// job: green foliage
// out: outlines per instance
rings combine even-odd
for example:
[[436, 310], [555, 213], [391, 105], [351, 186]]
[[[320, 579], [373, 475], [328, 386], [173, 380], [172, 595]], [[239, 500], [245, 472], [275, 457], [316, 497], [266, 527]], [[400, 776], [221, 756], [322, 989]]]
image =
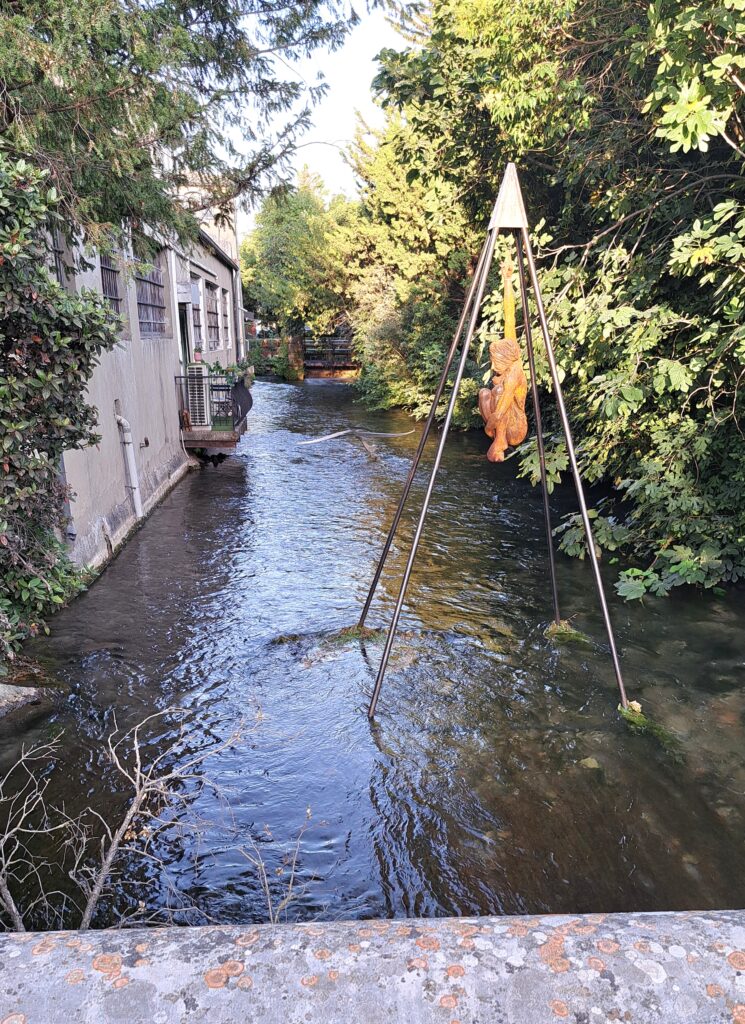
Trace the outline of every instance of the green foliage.
[[643, 109], [654, 115], [657, 123], [656, 136], [671, 143], [671, 152], [708, 151], [711, 138], [725, 138], [733, 148], [742, 143], [742, 123], [740, 118], [745, 70], [743, 43], [745, 36], [745, 5], [742, 0], [724, 0], [716, 5], [710, 2], [686, 3], [677, 0], [656, 0], [649, 12], [650, 31], [645, 41], [635, 47], [635, 56], [640, 64], [654, 58], [658, 61], [651, 89]]
[[274, 374], [284, 380], [288, 381], [293, 379], [293, 370], [290, 364], [290, 344], [287, 338], [282, 338], [276, 351], [276, 355], [272, 355], [269, 361], [270, 373]]
[[49, 183], [49, 174], [0, 154], [0, 580], [0, 657], [10, 657], [23, 639], [43, 628], [43, 616], [64, 600], [81, 583], [55, 536], [65, 525], [63, 506], [66, 491], [60, 479], [60, 457], [65, 450], [94, 443], [95, 411], [82, 400], [85, 387], [101, 353], [116, 344], [118, 322], [103, 299], [90, 291], [72, 296], [62, 289], [46, 270], [48, 258], [43, 241], [59, 197]]
[[[418, 413], [426, 409], [506, 160], [517, 159], [534, 233], [539, 272], [584, 478], [601, 486], [592, 514], [598, 547], [622, 568], [617, 589], [626, 598], [665, 593], [684, 583], [710, 587], [745, 576], [745, 446], [742, 442], [740, 384], [745, 372], [745, 233], [743, 40], [745, 0], [712, 4], [659, 0], [648, 9], [598, 0], [570, 0], [558, 5], [541, 0], [435, 0], [426, 16], [407, 22], [416, 46], [383, 53], [376, 87], [389, 119], [381, 134], [358, 138], [353, 157], [362, 185], [357, 264], [351, 268], [351, 316], [363, 361], [362, 394], [375, 406], [404, 405]], [[549, 440], [547, 459], [552, 486], [567, 468], [567, 457], [550, 398], [551, 381], [539, 350], [537, 371]], [[483, 375], [485, 345], [497, 324], [498, 298], [491, 296], [470, 376], [469, 404]], [[559, 532], [564, 551], [583, 558], [584, 540], [577, 517], [569, 517]], [[522, 474], [537, 482], [538, 467], [534, 441], [518, 451]]]
[[272, 372], [271, 367], [271, 358], [263, 354], [259, 339], [253, 338], [250, 341], [246, 361], [249, 366], [253, 365], [256, 376], [260, 377]]
[[255, 229], [244, 241], [241, 248], [241, 271], [246, 301], [261, 317], [277, 322], [284, 331], [297, 332], [309, 325], [319, 334], [328, 334], [344, 324], [345, 268], [334, 240], [337, 232], [353, 214], [354, 205], [339, 196], [327, 203], [321, 180], [305, 171], [301, 173], [295, 189], [270, 196], [263, 203], [257, 216]]
[[644, 735], [653, 737], [667, 753], [675, 760], [682, 763], [683, 755], [680, 742], [674, 734], [658, 723], [644, 714], [639, 704], [631, 701], [629, 706], [625, 708], [619, 704], [618, 710], [622, 718], [628, 726], [631, 732], [637, 735]]
[[254, 382], [254, 374], [250, 372], [252, 364], [250, 358], [246, 357], [237, 362], [224, 367], [217, 359], [213, 364], [207, 363], [206, 364], [210, 372], [219, 375], [224, 375], [227, 379], [227, 383], [234, 384], [241, 382], [249, 389]]
[[[31, 0], [3, 5], [0, 15], [0, 75], [3, 85], [0, 125], [5, 151], [48, 170], [59, 192], [65, 227], [79, 226], [97, 242], [127, 221], [141, 243], [148, 240], [143, 224], [184, 235], [195, 232], [193, 213], [210, 206], [229, 216], [235, 198], [254, 199], [284, 175], [298, 133], [309, 124], [310, 106], [325, 89], [321, 84], [309, 89], [286, 74], [287, 63], [307, 56], [318, 46], [336, 47], [358, 18], [343, 0], [310, 0], [290, 5], [248, 0]], [[269, 119], [279, 126], [274, 133], [265, 129]]]
[[[402, 405], [418, 416], [425, 415], [443, 366], [448, 339], [455, 328], [477, 245], [474, 228], [458, 199], [458, 186], [438, 175], [426, 180], [413, 169], [411, 151], [419, 142], [408, 121], [391, 112], [386, 129], [369, 138], [360, 130], [350, 157], [362, 185], [361, 204], [352, 234], [339, 239], [348, 271], [349, 293], [348, 313], [362, 367], [359, 386], [366, 403], [379, 409]], [[455, 422], [462, 427], [476, 423], [476, 389], [468, 382], [456, 408]], [[434, 159], [434, 154], [422, 145], [417, 159], [427, 167]]]

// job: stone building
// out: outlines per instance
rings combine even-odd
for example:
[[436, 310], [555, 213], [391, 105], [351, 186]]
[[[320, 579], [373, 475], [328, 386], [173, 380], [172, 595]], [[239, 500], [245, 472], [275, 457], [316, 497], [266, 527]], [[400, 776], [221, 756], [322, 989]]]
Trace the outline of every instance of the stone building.
[[113, 351], [104, 354], [92, 377], [86, 397], [98, 412], [99, 445], [64, 453], [62, 472], [71, 492], [67, 538], [72, 559], [79, 565], [101, 566], [123, 542], [132, 529], [186, 472], [190, 464], [181, 434], [177, 378], [185, 375], [200, 347], [202, 361], [226, 367], [243, 357], [243, 315], [238, 264], [204, 229], [188, 251], [169, 246], [161, 248], [148, 271], [125, 259], [87, 256], [88, 270], [72, 270], [61, 243], [55, 246], [55, 269], [62, 283], [70, 289], [91, 288], [100, 292], [124, 319], [120, 342]]

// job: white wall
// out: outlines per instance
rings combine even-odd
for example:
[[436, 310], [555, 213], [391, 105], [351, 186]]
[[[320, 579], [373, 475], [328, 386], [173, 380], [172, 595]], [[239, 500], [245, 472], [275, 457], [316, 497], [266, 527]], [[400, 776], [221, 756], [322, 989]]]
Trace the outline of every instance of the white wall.
[[[63, 462], [66, 480], [71, 489], [70, 555], [78, 564], [99, 565], [121, 544], [136, 523], [121, 434], [115, 418], [117, 411], [130, 423], [142, 500], [146, 513], [181, 476], [189, 464], [180, 439], [175, 377], [183, 373], [179, 332], [179, 302], [192, 295], [189, 285], [192, 274], [199, 278], [204, 361], [226, 367], [236, 361], [236, 287], [241, 286], [236, 271], [201, 242], [185, 254], [165, 249], [161, 265], [165, 280], [166, 326], [164, 334], [142, 334], [139, 328], [135, 280], [121, 271], [119, 277], [125, 323], [118, 346], [102, 358], [91, 379], [86, 399], [98, 410], [99, 445], [84, 450], [66, 452]], [[218, 288], [220, 327], [219, 344], [212, 348], [208, 339], [205, 289], [207, 281]], [[101, 291], [101, 266], [97, 259], [94, 268], [76, 275], [70, 286], [78, 289], [83, 286]], [[228, 331], [223, 330], [222, 289], [227, 291]], [[193, 353], [192, 303], [187, 304], [190, 340], [189, 353]]]
[[[180, 255], [177, 261], [179, 280], [188, 280], [192, 277], [198, 278], [200, 294], [203, 360], [211, 364], [219, 362], [221, 366], [226, 367], [236, 362], [236, 297], [235, 292], [237, 275], [234, 270], [204, 245], [195, 244], [189, 252]], [[219, 318], [220, 322], [220, 335], [218, 344], [211, 343], [208, 334], [206, 299], [207, 284], [217, 286]], [[223, 290], [227, 291], [228, 323], [227, 331], [223, 330], [222, 300]], [[190, 332], [192, 332], [191, 320], [192, 312], [190, 307], [188, 312]], [[190, 335], [190, 350], [193, 354], [193, 335]]]
[[[73, 493], [71, 504], [71, 557], [79, 564], [99, 565], [122, 542], [136, 522], [121, 436], [115, 417], [115, 404], [132, 428], [135, 457], [143, 503], [146, 511], [156, 503], [186, 468], [187, 460], [180, 441], [174, 376], [179, 373], [179, 351], [172, 297], [173, 283], [167, 278], [166, 296], [168, 321], [165, 334], [141, 336], [138, 323], [135, 284], [133, 280], [126, 282], [120, 273], [121, 289], [124, 293], [123, 311], [126, 321], [118, 347], [103, 356], [91, 379], [86, 399], [98, 410], [99, 445], [80, 451], [70, 451], [64, 455], [65, 478]], [[76, 275], [75, 288], [84, 285], [100, 291], [100, 268], [96, 260], [96, 266], [86, 273]], [[170, 261], [164, 261], [165, 271]]]

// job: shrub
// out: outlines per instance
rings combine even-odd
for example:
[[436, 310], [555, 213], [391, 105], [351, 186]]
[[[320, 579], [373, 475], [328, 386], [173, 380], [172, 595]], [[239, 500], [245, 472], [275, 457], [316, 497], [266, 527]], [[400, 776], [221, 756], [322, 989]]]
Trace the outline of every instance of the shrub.
[[43, 617], [79, 585], [80, 577], [71, 565], [57, 536], [65, 524], [64, 503], [67, 491], [59, 473], [63, 451], [95, 443], [96, 411], [83, 400], [84, 390], [101, 353], [116, 344], [118, 322], [103, 299], [92, 292], [69, 294], [50, 276], [46, 240], [59, 195], [48, 184], [47, 174], [22, 161], [13, 162], [0, 152], [0, 658], [11, 658], [24, 638], [43, 629]]

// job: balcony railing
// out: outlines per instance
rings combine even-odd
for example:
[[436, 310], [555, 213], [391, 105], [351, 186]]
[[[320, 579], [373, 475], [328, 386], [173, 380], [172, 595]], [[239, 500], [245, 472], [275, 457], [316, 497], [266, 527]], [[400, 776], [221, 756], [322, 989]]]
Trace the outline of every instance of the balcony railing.
[[252, 397], [244, 382], [225, 374], [210, 373], [203, 364], [195, 364], [186, 374], [175, 377], [177, 391], [179, 414], [179, 424], [186, 444], [199, 447], [224, 441], [229, 446], [235, 444], [245, 428], [246, 417], [252, 405]]

